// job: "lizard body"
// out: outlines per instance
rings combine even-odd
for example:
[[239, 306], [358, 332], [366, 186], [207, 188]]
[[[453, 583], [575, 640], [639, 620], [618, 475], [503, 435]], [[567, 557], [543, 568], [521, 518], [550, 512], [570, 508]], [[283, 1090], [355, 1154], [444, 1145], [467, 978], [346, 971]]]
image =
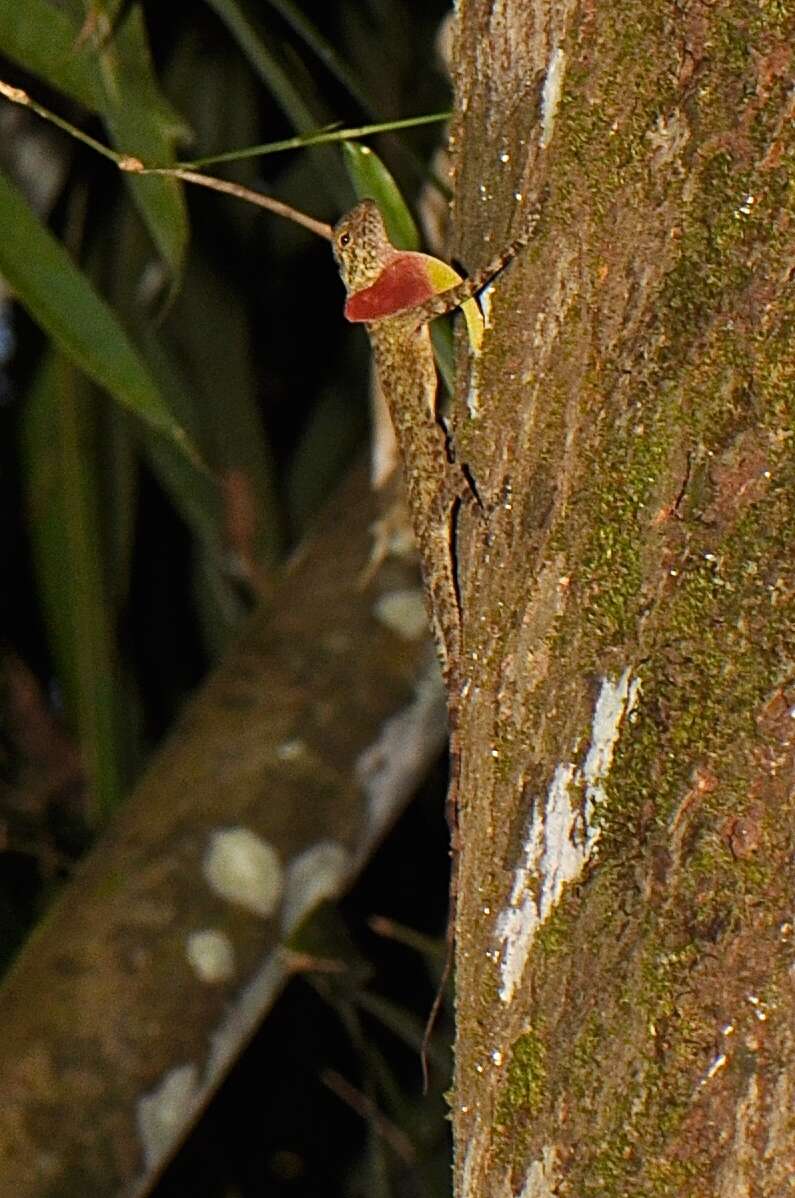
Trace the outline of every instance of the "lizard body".
[[452, 462], [447, 438], [436, 411], [437, 376], [428, 322], [458, 307], [465, 307], [471, 342], [477, 349], [483, 324], [473, 296], [528, 242], [536, 222], [483, 270], [463, 281], [445, 264], [426, 255], [395, 249], [389, 240], [380, 211], [373, 200], [364, 199], [335, 225], [332, 245], [347, 293], [346, 315], [349, 320], [366, 323], [380, 383], [393, 422], [403, 468], [410, 517], [418, 547], [427, 606], [446, 689], [450, 735], [450, 779], [446, 808], [451, 840], [451, 875], [446, 960], [443, 975], [427, 1024], [422, 1051], [423, 1074], [427, 1083], [426, 1050], [452, 960], [457, 890], [459, 745], [458, 715], [465, 675], [463, 660], [463, 622], [455, 559], [455, 519], [458, 505], [471, 489], [460, 463]]

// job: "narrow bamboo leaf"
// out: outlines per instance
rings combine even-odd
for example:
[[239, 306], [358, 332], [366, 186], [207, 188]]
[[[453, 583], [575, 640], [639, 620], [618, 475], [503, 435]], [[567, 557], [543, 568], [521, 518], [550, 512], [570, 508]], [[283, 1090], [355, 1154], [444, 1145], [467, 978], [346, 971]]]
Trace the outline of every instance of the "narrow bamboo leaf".
[[75, 100], [91, 111], [98, 111], [101, 91], [95, 62], [74, 49], [80, 26], [61, 8], [45, 0], [0, 0], [0, 53], [41, 78], [54, 88]]
[[[102, 92], [100, 104], [102, 114], [117, 150], [146, 160], [169, 165], [174, 161], [176, 140], [189, 134], [182, 118], [176, 118], [160, 93], [153, 70], [140, 6], [134, 5], [111, 39], [98, 51], [93, 51], [96, 58]], [[135, 202], [155, 244], [175, 278], [180, 275], [188, 239], [188, 222], [182, 187], [176, 179], [160, 176], [143, 177], [132, 175], [126, 178]]]
[[[306, 17], [292, 0], [267, 0], [317, 56], [357, 103], [371, 122], [379, 122], [379, 115], [371, 98], [366, 92], [351, 67], [338, 53], [333, 45], [311, 21]], [[416, 176], [421, 180], [430, 182], [446, 198], [450, 198], [450, 191], [422, 158], [407, 143], [402, 143], [402, 152]], [[405, 122], [383, 123], [383, 132], [425, 122]], [[432, 120], [447, 120], [451, 116], [450, 112], [427, 119]], [[364, 135], [350, 133], [351, 137]]]
[[102, 443], [103, 475], [112, 482], [106, 490], [101, 517], [104, 535], [106, 572], [105, 576], [110, 603], [116, 611], [120, 608], [128, 595], [134, 547], [140, 459], [128, 412], [114, 404], [108, 404], [100, 415], [100, 436]]
[[[314, 112], [294, 83], [290, 75], [267, 47], [245, 15], [237, 0], [205, 0], [222, 20], [238, 43], [251, 64], [295, 129], [301, 132], [310, 132], [316, 129], [318, 122]], [[339, 179], [337, 162], [331, 153], [318, 148], [315, 153], [325, 172], [325, 183], [327, 190], [338, 191], [342, 185]], [[341, 193], [337, 199], [342, 202]]]
[[455, 374], [453, 331], [450, 319], [435, 320], [431, 325], [430, 330], [434, 354], [438, 371], [445, 389], [449, 395], [453, 395]]
[[398, 249], [419, 250], [420, 239], [417, 227], [393, 177], [376, 153], [368, 147], [352, 141], [344, 141], [343, 146], [344, 161], [358, 199], [369, 197], [376, 201], [383, 215], [391, 241]]
[[366, 413], [364, 407], [351, 407], [350, 396], [336, 388], [322, 396], [314, 405], [308, 424], [291, 456], [286, 477], [286, 490], [291, 526], [299, 533], [303, 532], [345, 466], [352, 458], [366, 431]]
[[[199, 474], [169, 440], [149, 434], [144, 436], [144, 449], [150, 468], [195, 538], [194, 567], [196, 610], [204, 641], [204, 646], [210, 660], [218, 660], [232, 635], [238, 628], [245, 613], [237, 580], [230, 569], [229, 546], [225, 542], [224, 488], [208, 474]], [[186, 401], [195, 406], [190, 384], [184, 372], [184, 366], [166, 346], [161, 331], [150, 328], [142, 334], [142, 342], [151, 368], [164, 395], [172, 397], [175, 411], [186, 413]], [[199, 431], [203, 405], [199, 404], [196, 411], [184, 420], [191, 427]]]
[[[394, 1192], [390, 1183], [389, 1172], [385, 1147], [379, 1130], [374, 1127], [371, 1120], [367, 1127], [367, 1166], [368, 1182], [367, 1189], [372, 1198], [394, 1198]], [[373, 1102], [373, 1095], [367, 1092], [372, 1088], [368, 1086], [365, 1092], [368, 1098]]]
[[265, 438], [261, 415], [257, 406], [257, 390], [251, 355], [250, 332], [243, 308], [226, 281], [199, 256], [194, 254], [185, 278], [185, 284], [174, 305], [165, 329], [185, 372], [188, 388], [197, 405], [197, 436], [223, 482], [227, 550], [236, 558], [243, 573], [273, 567], [281, 555], [281, 512], [276, 498], [275, 469]]
[[295, 128], [306, 131], [313, 128], [316, 124], [312, 111], [294, 85], [288, 74], [266, 46], [236, 0], [206, 0], [229, 30], [272, 95]]
[[[173, 440], [152, 434], [148, 429], [143, 428], [144, 451], [154, 473], [171, 499], [175, 507], [200, 543], [209, 547], [217, 559], [221, 556], [220, 533], [222, 521], [221, 495], [217, 479], [208, 471], [196, 469], [192, 461], [181, 452]], [[198, 413], [192, 412], [193, 400], [189, 387], [155, 329], [150, 326], [141, 332], [142, 346], [149, 369], [157, 383], [159, 393], [166, 398], [183, 425], [199, 430]]]
[[270, 4], [284, 19], [313, 51], [371, 119], [376, 119], [373, 106], [349, 66], [320, 31], [291, 0], [267, 0]]
[[[81, 21], [77, 13], [43, 0], [0, 0], [0, 52], [103, 117], [118, 151], [164, 165], [173, 162], [176, 141], [188, 139], [190, 130], [160, 92], [152, 70], [143, 18], [137, 5], [128, 15], [112, 40], [97, 51], [91, 43], [80, 44]], [[186, 212], [180, 184], [173, 179], [125, 174], [125, 180], [159, 250], [174, 277], [179, 274], [188, 237]]]
[[74, 362], [119, 402], [126, 405], [144, 422], [173, 439], [198, 466], [198, 456], [166, 405], [145, 365], [113, 313], [74, 264], [62, 245], [35, 217], [18, 191], [0, 173], [0, 228], [13, 231], [13, 235], [0, 237], [0, 272], [33, 318]]
[[422, 1024], [416, 1015], [397, 1004], [367, 990], [363, 990], [355, 996], [359, 1007], [378, 1020], [414, 1051], [418, 1051], [422, 1041], [423, 1029]]
[[27, 492], [27, 515], [36, 574], [67, 721], [78, 735], [83, 762], [91, 784], [95, 822], [107, 815], [121, 797], [120, 756], [122, 694], [120, 689], [112, 613], [105, 584], [99, 523], [101, 465], [97, 457], [93, 407], [86, 378], [55, 350], [47, 355], [23, 410], [21, 443]]
[[[121, 314], [135, 337], [135, 343], [158, 389], [174, 418], [206, 458], [214, 461], [214, 449], [206, 436], [203, 402], [192, 377], [185, 372], [191, 364], [172, 343], [172, 326], [178, 326], [184, 318], [179, 312], [184, 285], [165, 319], [155, 324], [137, 301], [137, 283], [139, 265], [146, 250], [146, 231], [129, 206], [115, 223], [115, 244], [112, 249], [112, 267], [109, 271], [107, 240], [103, 240], [92, 252], [97, 277], [110, 276], [108, 297], [115, 311]], [[219, 487], [215, 478], [196, 470], [170, 439], [144, 431], [143, 447], [151, 468], [196, 539], [220, 569], [219, 533], [222, 513]], [[131, 420], [129, 411], [114, 404], [107, 439], [110, 453], [117, 441], [133, 440], [136, 458], [141, 450], [141, 425]], [[110, 553], [117, 544], [113, 527], [109, 524], [107, 537]], [[122, 535], [117, 548], [123, 553], [125, 541]], [[123, 525], [125, 515], [118, 513]]]

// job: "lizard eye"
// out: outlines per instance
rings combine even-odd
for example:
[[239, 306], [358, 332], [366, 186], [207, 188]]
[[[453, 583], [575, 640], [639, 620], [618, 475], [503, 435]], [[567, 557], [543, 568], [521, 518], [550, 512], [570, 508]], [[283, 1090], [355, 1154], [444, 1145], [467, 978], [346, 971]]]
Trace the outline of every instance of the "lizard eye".
[[339, 237], [338, 243], [340, 248], [345, 248], [349, 245], [351, 238], [350, 233], [346, 232]]

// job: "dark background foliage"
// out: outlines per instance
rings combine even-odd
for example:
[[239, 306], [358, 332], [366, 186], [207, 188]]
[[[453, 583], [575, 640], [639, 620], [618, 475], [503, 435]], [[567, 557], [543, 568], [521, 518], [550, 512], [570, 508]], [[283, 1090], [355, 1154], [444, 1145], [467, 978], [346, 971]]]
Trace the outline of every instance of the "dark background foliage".
[[[285, 558], [367, 435], [367, 346], [341, 319], [341, 287], [326, 245], [292, 225], [212, 193], [188, 189], [190, 236], [182, 269], [166, 270], [115, 167], [31, 115], [2, 102], [0, 163], [118, 315], [216, 477], [204, 493], [184, 462], [74, 368], [8, 294], [2, 308], [3, 371], [0, 380], [0, 642], [3, 646], [0, 706], [0, 933], [6, 962], [140, 773], [193, 690], [255, 604], [266, 601]], [[233, 1196], [442, 1192], [446, 1191], [448, 1149], [441, 1099], [419, 1104], [417, 1056], [375, 1016], [351, 1016], [350, 995], [297, 979], [287, 992], [162, 1184], [159, 1195]], [[97, 13], [112, 24], [95, 52], [128, 54], [123, 39], [138, 19], [148, 38], [156, 86], [186, 124], [175, 155], [182, 158], [271, 141], [337, 120], [347, 125], [441, 110], [450, 98], [433, 43], [446, 6], [425, 0], [352, 0], [321, 5], [171, 3], [56, 5], [77, 21], [90, 48]], [[440, 934], [446, 906], [441, 772], [382, 849], [381, 857], [340, 910], [325, 913], [317, 926], [397, 1010], [427, 1011], [433, 984], [422, 954], [368, 928], [376, 912], [427, 933]], [[354, 199], [339, 149], [327, 147], [244, 161], [226, 170], [226, 176], [267, 190], [320, 218], [333, 221]], [[104, 142], [108, 125], [57, 86], [60, 63], [53, 57], [50, 76], [15, 50], [13, 9], [0, 4], [1, 77], [21, 86]], [[366, 1110], [352, 1110], [334, 1089], [337, 1073], [366, 1095], [375, 1085], [366, 1053], [376, 1054], [395, 1091], [405, 1145], [387, 1148]], [[411, 203], [427, 180], [426, 164], [442, 134], [436, 125], [373, 141]], [[324, 47], [346, 64], [347, 82], [323, 61]], [[321, 40], [313, 49], [299, 26], [308, 17]], [[235, 17], [249, 22], [247, 35], [233, 35]]]

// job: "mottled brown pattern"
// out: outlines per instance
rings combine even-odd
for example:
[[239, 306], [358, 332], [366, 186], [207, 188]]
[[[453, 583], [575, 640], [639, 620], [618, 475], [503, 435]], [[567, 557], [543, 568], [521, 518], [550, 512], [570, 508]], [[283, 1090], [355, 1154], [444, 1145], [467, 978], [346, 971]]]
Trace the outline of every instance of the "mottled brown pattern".
[[[411, 519], [419, 552], [427, 606], [446, 687], [450, 733], [450, 781], [446, 809], [451, 838], [450, 905], [447, 930], [448, 954], [442, 978], [428, 1021], [423, 1048], [423, 1068], [428, 1041], [452, 960], [457, 887], [459, 771], [458, 708], [464, 682], [462, 613], [455, 564], [455, 512], [469, 485], [459, 463], [451, 461], [447, 441], [436, 414], [437, 377], [428, 324], [430, 320], [460, 306], [500, 271], [532, 235], [538, 218], [533, 212], [522, 234], [485, 268], [458, 285], [421, 304], [367, 324], [382, 390], [390, 411], [400, 451]], [[371, 286], [396, 255], [375, 202], [365, 198], [337, 223], [334, 231], [333, 250], [349, 296]]]
[[[419, 305], [367, 324], [382, 389], [389, 407], [400, 450], [413, 529], [417, 542], [431, 623], [442, 666], [451, 710], [455, 705], [461, 674], [462, 621], [452, 548], [455, 507], [468, 485], [459, 464], [451, 462], [446, 439], [436, 415], [437, 376], [427, 322], [460, 306], [495, 276], [531, 237], [537, 220], [535, 212], [521, 235], [483, 269], [455, 287]], [[334, 230], [334, 253], [349, 296], [371, 286], [396, 253], [388, 237], [380, 212], [374, 200], [364, 199], [339, 221]]]

